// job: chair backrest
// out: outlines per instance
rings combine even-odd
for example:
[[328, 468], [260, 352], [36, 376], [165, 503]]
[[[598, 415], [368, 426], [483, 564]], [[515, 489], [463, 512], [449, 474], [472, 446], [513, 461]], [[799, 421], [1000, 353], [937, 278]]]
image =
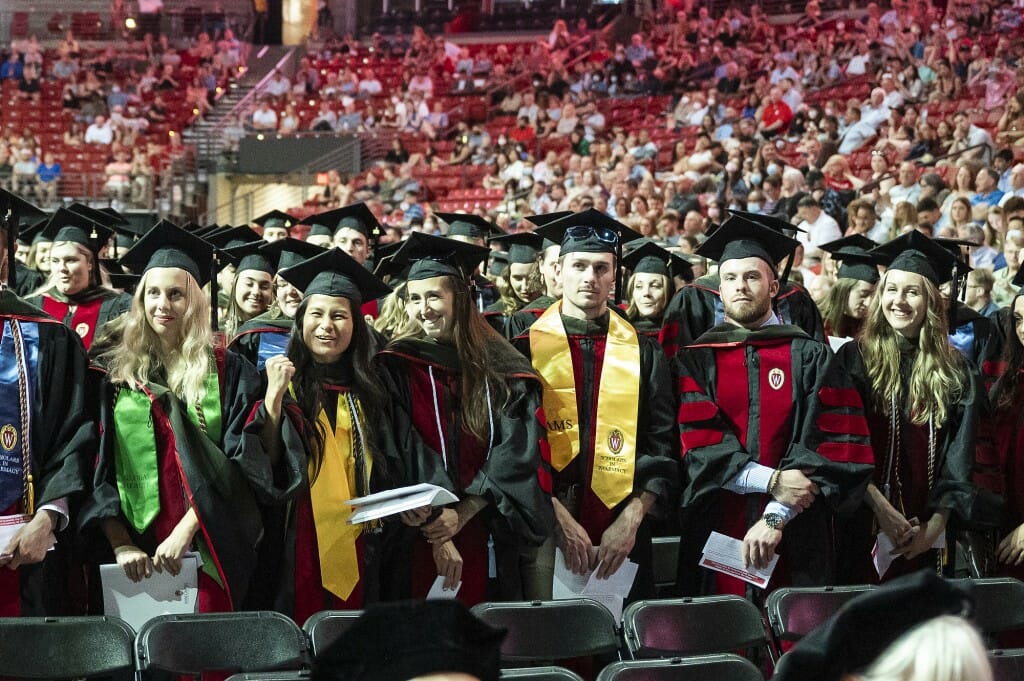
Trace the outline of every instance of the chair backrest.
[[135, 633], [128, 624], [116, 617], [95, 616], [91, 617], [46, 617], [0, 618], [0, 678], [59, 679], [111, 676], [130, 679], [135, 669], [133, 646]]
[[553, 601], [482, 603], [471, 608], [474, 615], [493, 626], [503, 628], [508, 632], [503, 642], [501, 651], [503, 661], [552, 661], [617, 652], [618, 642], [614, 617], [603, 605], [591, 599], [582, 598]]
[[634, 658], [687, 656], [736, 651], [740, 649], [767, 646], [767, 638], [759, 611], [751, 602], [734, 595], [693, 598], [664, 599], [633, 602], [623, 612], [623, 628], [626, 644]]
[[363, 610], [328, 610], [315, 613], [304, 623], [303, 628], [309, 640], [313, 656], [318, 655], [340, 637], [362, 614]]
[[1024, 678], [1024, 649], [1002, 649], [998, 650], [990, 650], [987, 655], [993, 671], [993, 681], [1019, 681]]
[[994, 577], [963, 580], [969, 582], [974, 596], [975, 606], [973, 620], [981, 631], [986, 634], [994, 634], [1017, 629], [1024, 629], [1024, 582], [1010, 577]]
[[674, 585], [676, 581], [678, 568], [678, 557], [681, 537], [677, 536], [668, 536], [666, 537], [653, 537], [652, 542], [653, 558], [652, 562], [655, 585], [662, 588]]
[[717, 654], [682, 658], [647, 660], [636, 660], [615, 662], [603, 668], [597, 677], [597, 681], [764, 681], [762, 674], [752, 662], [738, 655], [732, 654]]
[[845, 603], [858, 595], [875, 588], [871, 585], [849, 585], [851, 586], [808, 587], [804, 588], [790, 587], [779, 588], [768, 594], [765, 604], [768, 620], [777, 643], [798, 640], [809, 633], [825, 621]]
[[140, 671], [157, 669], [179, 674], [196, 675], [204, 671], [268, 671], [282, 669], [299, 669], [307, 660], [307, 643], [305, 633], [291, 620], [278, 612], [255, 612], [215, 613], [159, 616], [144, 624], [136, 640], [137, 665]]
[[516, 679], [526, 681], [583, 681], [582, 677], [570, 670], [563, 667], [553, 666], [539, 667], [503, 669], [500, 676], [501, 679]]

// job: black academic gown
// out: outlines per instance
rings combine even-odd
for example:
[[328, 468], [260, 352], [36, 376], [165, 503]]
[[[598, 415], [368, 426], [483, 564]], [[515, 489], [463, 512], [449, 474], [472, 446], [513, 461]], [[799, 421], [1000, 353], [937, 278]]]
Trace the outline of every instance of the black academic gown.
[[968, 360], [976, 373], [984, 374], [991, 364], [999, 360], [1002, 350], [1002, 337], [993, 320], [978, 313], [969, 307], [958, 302], [956, 314], [956, 329], [949, 335], [951, 344]]
[[860, 397], [842, 375], [827, 372], [831, 354], [828, 347], [792, 325], [772, 325], [752, 331], [723, 323], [680, 350], [672, 363], [680, 400], [678, 415], [685, 481], [681, 500], [684, 543], [680, 553], [680, 587], [686, 595], [715, 592], [749, 595], [743, 582], [696, 566], [711, 530], [742, 540], [748, 529], [757, 522], [770, 498], [768, 494], [739, 494], [721, 489], [751, 462], [778, 469], [817, 469], [810, 477], [821, 489], [820, 499], [786, 525], [778, 552], [782, 558], [767, 588], [792, 585], [807, 586], [835, 583], [835, 551], [831, 529], [833, 513], [857, 508], [870, 476], [873, 464]]
[[93, 341], [100, 329], [106, 324], [129, 310], [132, 303], [132, 296], [103, 287], [96, 287], [72, 296], [65, 296], [55, 289], [28, 299], [30, 303], [39, 307], [52, 317], [63, 323], [81, 337], [87, 350], [91, 347]]
[[526, 304], [523, 308], [511, 315], [506, 323], [506, 338], [514, 340], [525, 333], [540, 316], [552, 305], [559, 300], [547, 295], [543, 295]]
[[258, 370], [262, 371], [267, 359], [276, 355], [285, 354], [289, 338], [294, 322], [291, 318], [278, 314], [273, 316], [268, 312], [242, 324], [234, 338], [230, 341], [229, 348], [249, 360]]
[[505, 338], [508, 318], [516, 312], [509, 314], [503, 301], [500, 300], [484, 308], [482, 315], [486, 322], [496, 331]]
[[[67, 498], [73, 524], [83, 493], [89, 490], [89, 469], [95, 449], [95, 425], [86, 406], [91, 397], [86, 392], [87, 359], [80, 339], [63, 325], [55, 322], [41, 310], [27, 303], [8, 290], [0, 290], [0, 326], [7, 327], [11, 320], [17, 320], [24, 329], [31, 327], [38, 330], [38, 357], [35, 363], [35, 381], [31, 415], [31, 445], [35, 508], [62, 498]], [[22, 567], [15, 571], [0, 569], [0, 616], [32, 616], [82, 614], [83, 609], [73, 601], [82, 594], [69, 594], [72, 529], [57, 532], [57, 545], [41, 563]], [[9, 404], [18, 404], [17, 386], [0, 387], [0, 399]], [[24, 499], [15, 507], [0, 510], [5, 515], [25, 512]]]
[[[129, 532], [136, 546], [151, 555], [188, 508], [181, 496], [190, 499], [201, 523], [194, 542], [205, 559], [200, 580], [199, 610], [211, 611], [238, 609], [245, 601], [256, 566], [256, 547], [264, 532], [257, 502], [276, 503], [293, 496], [301, 483], [302, 440], [298, 431], [289, 419], [281, 418], [281, 460], [273, 467], [260, 436], [267, 418], [259, 376], [250, 362], [230, 351], [216, 351], [216, 366], [220, 381], [222, 438], [215, 443], [192, 421], [184, 404], [156, 379], [145, 386], [152, 397], [152, 420], [160, 472], [161, 507], [156, 519], [141, 534], [129, 524], [123, 513], [118, 488], [114, 443], [118, 426], [113, 410], [117, 392], [128, 388], [105, 381], [100, 398], [102, 433], [92, 495], [84, 507], [81, 520], [84, 532], [98, 531], [104, 518], [119, 519]], [[98, 561], [114, 562], [102, 533], [95, 535], [95, 547], [102, 547]]]
[[[396, 472], [403, 484], [431, 483], [446, 488], [461, 498], [467, 495], [483, 496], [489, 503], [453, 539], [464, 561], [459, 600], [471, 605], [487, 598], [488, 559], [488, 535], [493, 535], [495, 544], [515, 553], [519, 547], [540, 545], [551, 535], [554, 519], [547, 482], [550, 478], [549, 468], [540, 455], [546, 438], [537, 417], [541, 401], [541, 386], [528, 363], [505, 341], [495, 334], [488, 339], [488, 362], [503, 377], [510, 394], [504, 404], [492, 404], [493, 425], [490, 441], [485, 443], [463, 429], [460, 418], [461, 366], [454, 347], [425, 339], [406, 339], [394, 341], [378, 354], [380, 372], [390, 403], [390, 441], [386, 446], [399, 466]], [[414, 527], [399, 550], [386, 558], [383, 569], [389, 595], [423, 598], [437, 574], [428, 543]]]
[[[975, 445], [980, 402], [983, 398], [979, 378], [964, 362], [963, 370], [964, 389], [959, 400], [950, 406], [946, 422], [935, 433], [934, 480], [929, 484], [928, 466], [929, 450], [929, 426], [911, 424], [902, 407], [899, 416], [899, 446], [892, 468], [890, 502], [909, 519], [916, 517], [924, 525], [935, 511], [946, 510], [950, 512], [947, 537], [980, 521], [988, 507], [973, 480], [976, 467]], [[859, 345], [852, 342], [842, 346], [835, 357], [835, 371], [850, 377], [865, 406], [876, 465], [873, 482], [885, 494], [890, 464], [890, 440], [893, 434], [889, 416], [878, 405]], [[873, 566], [870, 553], [874, 545], [873, 514], [864, 503], [845, 528], [841, 557], [842, 579], [847, 583], [876, 583], [880, 580]], [[916, 560], [895, 559], [883, 579], [887, 580], [922, 567], [936, 569], [937, 551], [928, 551]], [[902, 379], [905, 392], [917, 347], [900, 337]]]
[[[604, 533], [629, 501], [629, 497], [610, 510], [592, 490], [591, 481], [593, 473], [595, 426], [608, 328], [608, 311], [601, 319], [591, 322], [561, 315], [573, 360], [579, 418], [580, 452], [562, 471], [553, 471], [553, 493], [588, 533], [594, 546], [599, 546]], [[635, 450], [636, 454], [632, 497], [646, 491], [657, 498], [651, 514], [662, 519], [673, 512], [678, 492], [678, 472], [679, 451], [675, 436], [675, 409], [668, 365], [656, 342], [643, 334], [638, 334], [640, 353], [640, 390]], [[629, 557], [640, 566], [629, 600], [654, 597], [650, 522], [645, 518], [637, 532], [635, 546]], [[526, 356], [531, 357], [529, 332], [515, 339], [515, 347]]]
[[46, 281], [46, 277], [43, 273], [28, 267], [19, 261], [16, 261], [16, 273], [17, 277], [14, 289], [16, 294], [24, 298], [32, 292], [43, 286]]
[[[724, 309], [719, 292], [720, 280], [716, 273], [702, 277], [680, 289], [669, 302], [665, 312], [660, 341], [667, 356], [672, 357], [683, 347], [690, 344], [704, 333], [724, 322]], [[774, 301], [774, 309], [782, 323], [795, 325], [816, 340], [825, 341], [823, 322], [818, 308], [804, 289], [788, 281], [781, 289]]]
[[655, 318], [649, 317], [639, 317], [630, 321], [638, 333], [651, 338], [657, 341], [659, 337], [663, 324], [663, 320], [660, 316]]

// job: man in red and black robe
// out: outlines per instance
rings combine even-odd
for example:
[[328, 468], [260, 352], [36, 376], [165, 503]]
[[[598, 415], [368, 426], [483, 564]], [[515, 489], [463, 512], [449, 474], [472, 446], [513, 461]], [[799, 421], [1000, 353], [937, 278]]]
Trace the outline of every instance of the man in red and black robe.
[[681, 403], [678, 413], [684, 475], [680, 585], [683, 593], [731, 593], [747, 596], [748, 586], [737, 578], [698, 567], [701, 552], [712, 530], [743, 541], [743, 558], [748, 564], [763, 567], [777, 550], [781, 557], [769, 586], [832, 584], [834, 572], [834, 552], [830, 530], [833, 513], [856, 507], [874, 467], [861, 400], [841, 376], [826, 376], [830, 349], [795, 326], [781, 323], [771, 304], [780, 287], [774, 265], [797, 243], [743, 217], [734, 217], [701, 247], [701, 254], [719, 261], [726, 322], [703, 334], [672, 361]]

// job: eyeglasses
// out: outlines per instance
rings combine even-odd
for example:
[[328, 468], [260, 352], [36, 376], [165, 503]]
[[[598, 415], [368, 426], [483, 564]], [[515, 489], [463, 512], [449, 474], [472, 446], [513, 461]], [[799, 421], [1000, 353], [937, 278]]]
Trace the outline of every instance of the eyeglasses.
[[593, 236], [603, 243], [616, 244], [619, 239], [618, 234], [613, 230], [605, 227], [579, 226], [568, 227], [565, 234], [574, 240], [586, 239]]

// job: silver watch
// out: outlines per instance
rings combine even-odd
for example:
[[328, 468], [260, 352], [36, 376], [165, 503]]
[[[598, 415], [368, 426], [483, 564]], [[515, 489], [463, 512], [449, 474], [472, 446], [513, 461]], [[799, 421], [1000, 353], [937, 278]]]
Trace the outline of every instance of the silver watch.
[[781, 530], [785, 521], [782, 515], [772, 512], [764, 514], [762, 518], [767, 527], [774, 530]]

